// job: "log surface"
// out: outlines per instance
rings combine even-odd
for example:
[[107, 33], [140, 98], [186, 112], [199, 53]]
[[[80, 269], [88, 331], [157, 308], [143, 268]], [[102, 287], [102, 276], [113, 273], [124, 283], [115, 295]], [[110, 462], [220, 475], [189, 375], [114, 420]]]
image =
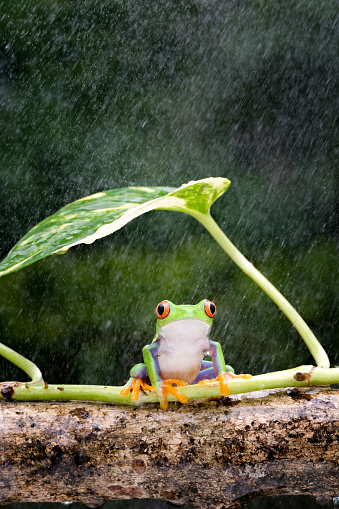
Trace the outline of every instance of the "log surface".
[[88, 403], [45, 403], [1, 402], [0, 423], [1, 432], [0, 453], [0, 503], [38, 501], [77, 501], [94, 508], [111, 499], [140, 498], [162, 499], [179, 505], [191, 502], [197, 508], [210, 507], [225, 508], [243, 506], [253, 498], [264, 495], [309, 494], [324, 502], [339, 494], [339, 391], [322, 388], [263, 391], [246, 395], [195, 401], [184, 405], [172, 403], [168, 412], [162, 412], [156, 404], [137, 408]]

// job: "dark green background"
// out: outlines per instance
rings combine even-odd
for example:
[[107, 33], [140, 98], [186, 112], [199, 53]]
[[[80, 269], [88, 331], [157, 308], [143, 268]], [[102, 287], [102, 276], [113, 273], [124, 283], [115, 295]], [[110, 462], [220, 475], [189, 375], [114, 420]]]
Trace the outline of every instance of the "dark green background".
[[[1, 5], [0, 22], [0, 248], [2, 257], [32, 226], [70, 201], [104, 189], [134, 185], [164, 185], [176, 187], [190, 180], [221, 175], [233, 181], [229, 190], [212, 208], [213, 215], [229, 237], [296, 307], [327, 350], [332, 364], [339, 363], [338, 320], [338, 247], [339, 57], [338, 1], [168, 1], [13, 1]], [[48, 382], [110, 384], [123, 384], [133, 363], [140, 362], [142, 346], [152, 340], [155, 328], [155, 305], [163, 299], [192, 304], [206, 297], [214, 301], [218, 309], [211, 336], [222, 343], [226, 360], [239, 371], [258, 373], [313, 362], [299, 335], [272, 302], [230, 260], [192, 217], [158, 210], [135, 220], [111, 238], [70, 250], [66, 255], [52, 257], [0, 280], [0, 340], [37, 362]], [[4, 379], [25, 377], [2, 361], [0, 365]]]

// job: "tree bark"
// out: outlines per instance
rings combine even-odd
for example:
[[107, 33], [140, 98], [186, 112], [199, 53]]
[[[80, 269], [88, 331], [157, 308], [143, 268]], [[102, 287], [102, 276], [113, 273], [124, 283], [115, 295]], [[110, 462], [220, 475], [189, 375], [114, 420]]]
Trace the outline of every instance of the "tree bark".
[[324, 502], [339, 494], [339, 391], [323, 388], [314, 388], [264, 391], [244, 395], [194, 401], [184, 405], [172, 403], [168, 412], [161, 411], [156, 404], [135, 408], [89, 403], [44, 403], [2, 402], [0, 418], [1, 435], [0, 452], [0, 503], [38, 501], [78, 501], [90, 507], [97, 507], [110, 499], [145, 498], [161, 499], [180, 505], [191, 502], [196, 508], [211, 507], [226, 508], [243, 506], [253, 498], [266, 495], [309, 494]]

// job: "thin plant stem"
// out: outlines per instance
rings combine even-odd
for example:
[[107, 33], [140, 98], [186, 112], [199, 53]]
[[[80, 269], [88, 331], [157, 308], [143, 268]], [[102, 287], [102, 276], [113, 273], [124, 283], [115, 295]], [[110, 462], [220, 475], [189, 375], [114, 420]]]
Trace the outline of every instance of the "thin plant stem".
[[261, 272], [255, 268], [253, 264], [247, 260], [244, 256], [226, 236], [211, 216], [210, 214], [191, 213], [209, 232], [223, 249], [238, 266], [254, 281], [260, 286], [263, 290], [277, 305], [295, 327], [305, 342], [315, 360], [317, 366], [324, 368], [330, 368], [330, 363], [328, 357], [324, 349], [306, 323], [295, 309], [287, 300]]
[[40, 369], [32, 362], [12, 349], [1, 343], [0, 344], [0, 355], [1, 355], [8, 360], [24, 371], [32, 380], [29, 384], [42, 384], [44, 383]]

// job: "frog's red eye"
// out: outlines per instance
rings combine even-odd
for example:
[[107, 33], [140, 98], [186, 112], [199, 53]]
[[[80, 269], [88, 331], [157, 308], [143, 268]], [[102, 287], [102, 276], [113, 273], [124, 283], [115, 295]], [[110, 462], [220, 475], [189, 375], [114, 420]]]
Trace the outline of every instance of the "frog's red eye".
[[216, 312], [216, 307], [214, 303], [208, 300], [206, 300], [204, 304], [204, 308], [207, 315], [208, 316], [211, 318], [213, 318]]
[[162, 319], [167, 317], [169, 314], [170, 310], [170, 306], [168, 302], [167, 301], [163, 301], [159, 303], [156, 308], [156, 313], [158, 317], [158, 318]]

